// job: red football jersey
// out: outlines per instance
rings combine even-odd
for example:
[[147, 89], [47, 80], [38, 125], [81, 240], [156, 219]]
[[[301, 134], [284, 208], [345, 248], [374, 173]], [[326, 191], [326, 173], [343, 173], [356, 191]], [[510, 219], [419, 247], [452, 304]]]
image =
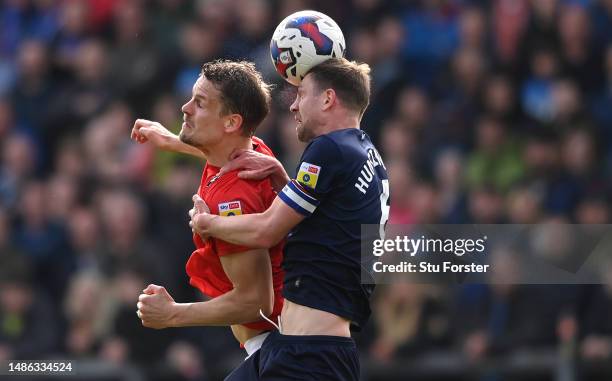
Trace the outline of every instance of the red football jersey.
[[[198, 193], [208, 206], [211, 214], [226, 216], [264, 212], [272, 203], [276, 196], [268, 179], [257, 181], [244, 180], [237, 177], [238, 171], [233, 171], [218, 177], [220, 168], [207, 164], [204, 169]], [[232, 244], [215, 238], [211, 238], [204, 242], [199, 235], [194, 234], [194, 241], [196, 248], [186, 264], [186, 269], [190, 279], [190, 284], [211, 298], [217, 297], [233, 289], [233, 285], [225, 273], [219, 257], [251, 250], [251, 248]], [[282, 309], [283, 299], [281, 291], [283, 283], [283, 272], [281, 267], [283, 242], [269, 249], [272, 269], [274, 296], [274, 304], [273, 313], [269, 318], [275, 322]], [[274, 156], [271, 150], [259, 138], [253, 137], [252, 141], [254, 150], [270, 156]], [[245, 324], [247, 328], [255, 329], [270, 330], [274, 328], [268, 321], [262, 320]]]

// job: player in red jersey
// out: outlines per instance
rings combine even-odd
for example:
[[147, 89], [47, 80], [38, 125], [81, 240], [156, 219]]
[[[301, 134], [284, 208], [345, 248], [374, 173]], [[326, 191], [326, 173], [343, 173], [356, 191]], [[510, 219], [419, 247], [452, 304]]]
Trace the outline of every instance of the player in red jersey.
[[[268, 113], [270, 105], [270, 89], [252, 64], [247, 62], [216, 61], [203, 65], [202, 72], [194, 86], [192, 97], [182, 108], [184, 120], [180, 134], [176, 136], [158, 123], [140, 119], [136, 121], [132, 131], [132, 138], [140, 143], [150, 142], [161, 149], [190, 154], [207, 159], [192, 214], [208, 206], [211, 213], [227, 216], [264, 212], [276, 197], [269, 179], [251, 181], [238, 178], [237, 171], [220, 174], [219, 169], [228, 162], [232, 152], [241, 149], [250, 149], [273, 157], [271, 150], [259, 139], [253, 136], [254, 131]], [[275, 322], [282, 309], [283, 300], [281, 293], [283, 274], [281, 269], [282, 243], [268, 250], [255, 249], [228, 243], [218, 239], [203, 240], [198, 234], [193, 235], [196, 248], [186, 266], [190, 283], [212, 299], [195, 303], [176, 303], [163, 286], [149, 285], [139, 297], [137, 313], [144, 326], [159, 329], [169, 327], [230, 325], [235, 337], [245, 348], [249, 356], [259, 348], [273, 325], [262, 318], [261, 314]]]

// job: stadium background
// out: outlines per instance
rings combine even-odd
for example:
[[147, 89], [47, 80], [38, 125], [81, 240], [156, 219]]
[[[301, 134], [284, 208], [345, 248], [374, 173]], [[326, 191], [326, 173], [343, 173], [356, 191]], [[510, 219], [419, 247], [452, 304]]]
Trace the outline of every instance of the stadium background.
[[[178, 302], [200, 298], [188, 285], [183, 267], [193, 248], [186, 215], [201, 174], [201, 162], [130, 142], [129, 132], [136, 117], [156, 120], [177, 132], [181, 125], [180, 105], [187, 100], [201, 63], [219, 57], [252, 59], [268, 80], [277, 83], [273, 112], [256, 133], [272, 147], [291, 174], [303, 147], [296, 142], [293, 118], [286, 110], [294, 94], [273, 71], [267, 48], [276, 23], [293, 11], [311, 8], [327, 13], [337, 21], [345, 33], [349, 57], [369, 63], [373, 70], [373, 101], [361, 125], [381, 148], [391, 177], [391, 223], [609, 223], [612, 158], [612, 0], [558, 0], [300, 1], [228, 0], [87, 1], [5, 0], [0, 5], [0, 359], [41, 359], [53, 357], [80, 360], [80, 379], [156, 379], [217, 380], [244, 356], [226, 328], [193, 328], [156, 331], [142, 328], [135, 314], [137, 296], [149, 281], [166, 286]], [[612, 349], [612, 281], [607, 285], [472, 286], [452, 287], [401, 284], [380, 287], [373, 302], [374, 315], [366, 331], [356, 336], [363, 356], [364, 380], [609, 380]]]

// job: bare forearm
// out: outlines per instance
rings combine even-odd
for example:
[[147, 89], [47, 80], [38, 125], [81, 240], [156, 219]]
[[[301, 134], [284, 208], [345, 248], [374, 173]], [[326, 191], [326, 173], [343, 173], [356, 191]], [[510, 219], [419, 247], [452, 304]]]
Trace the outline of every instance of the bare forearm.
[[176, 327], [199, 326], [225, 326], [237, 324], [242, 324], [259, 320], [259, 310], [262, 308], [256, 300], [242, 297], [233, 290], [229, 292], [209, 301], [192, 303], [179, 303], [175, 304], [176, 313], [173, 319], [172, 326]]
[[162, 148], [168, 151], [182, 153], [205, 159], [205, 157], [202, 151], [196, 148], [181, 141], [177, 135], [169, 145]]
[[252, 214], [228, 217], [215, 216], [212, 220], [207, 231], [204, 233], [234, 244], [241, 245], [253, 248], [267, 248], [274, 245], [270, 243], [269, 236], [266, 232], [265, 226], [267, 225], [266, 216], [261, 212], [256, 214]]

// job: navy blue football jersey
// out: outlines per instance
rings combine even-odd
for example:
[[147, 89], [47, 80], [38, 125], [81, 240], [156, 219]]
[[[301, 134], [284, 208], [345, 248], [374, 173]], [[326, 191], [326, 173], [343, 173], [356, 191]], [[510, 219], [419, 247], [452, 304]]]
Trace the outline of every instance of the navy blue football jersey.
[[283, 296], [292, 302], [332, 313], [350, 320], [354, 330], [363, 327], [370, 314], [369, 298], [374, 288], [373, 284], [361, 284], [361, 224], [386, 224], [389, 212], [389, 184], [386, 170], [380, 155], [365, 132], [355, 127], [336, 131], [317, 137], [308, 144], [301, 158], [296, 177], [278, 195], [286, 204], [307, 217], [290, 232], [285, 246], [283, 267], [285, 271]]

